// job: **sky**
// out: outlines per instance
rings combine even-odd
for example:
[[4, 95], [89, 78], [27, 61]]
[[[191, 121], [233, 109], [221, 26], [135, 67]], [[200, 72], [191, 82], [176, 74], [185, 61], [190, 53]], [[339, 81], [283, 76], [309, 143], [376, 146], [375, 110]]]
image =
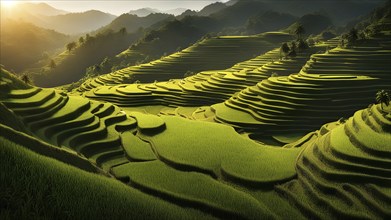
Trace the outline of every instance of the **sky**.
[[65, 1], [50, 0], [42, 1], [36, 0], [32, 1], [14, 0], [1, 0], [2, 5], [15, 5], [15, 3], [28, 2], [43, 2], [49, 4], [55, 8], [71, 12], [81, 12], [93, 9], [98, 10], [116, 15], [129, 12], [131, 10], [148, 7], [157, 9], [161, 10], [165, 10], [179, 8], [186, 8], [194, 10], [199, 10], [207, 5], [217, 1], [224, 2], [229, 0], [131, 0], [111, 1], [105, 0], [96, 1], [92, 0], [86, 1], [71, 0]]

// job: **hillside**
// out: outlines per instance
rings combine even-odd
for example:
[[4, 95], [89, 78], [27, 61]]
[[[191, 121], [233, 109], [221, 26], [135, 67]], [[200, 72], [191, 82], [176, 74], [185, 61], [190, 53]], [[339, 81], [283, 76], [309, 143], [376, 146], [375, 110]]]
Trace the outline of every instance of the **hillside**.
[[45, 3], [39, 3], [21, 2], [23, 3], [19, 3], [15, 9], [14, 7], [14, 10], [21, 11], [24, 13], [30, 13], [36, 15], [53, 16], [65, 14], [69, 13], [69, 12], [55, 8]]
[[347, 25], [348, 30], [349, 29], [354, 27], [360, 30], [366, 28], [370, 32], [376, 32], [382, 29], [386, 29], [388, 28], [384, 25], [389, 25], [391, 18], [391, 1], [389, 0], [381, 7], [380, 7], [373, 11], [369, 14], [365, 16], [360, 16], [362, 17], [358, 18]]
[[301, 17], [287, 28], [286, 29], [287, 32], [293, 33], [295, 29], [298, 24], [302, 25], [306, 33], [304, 34], [308, 35], [312, 35], [311, 34], [315, 35], [319, 34], [323, 31], [333, 27], [334, 25], [331, 20], [330, 17], [319, 14], [308, 14]]
[[153, 13], [146, 16], [140, 16], [129, 14], [123, 14], [118, 17], [115, 19], [109, 24], [103, 27], [96, 31], [97, 32], [108, 30], [118, 31], [122, 28], [127, 28], [125, 29], [129, 32], [134, 32], [141, 28], [147, 28], [159, 22], [173, 20], [174, 16], [166, 14], [158, 13]]
[[8, 20], [1, 22], [0, 43], [0, 63], [8, 69], [16, 72], [20, 72], [32, 66], [40, 60], [45, 59], [59, 48], [63, 47], [70, 37], [54, 31], [41, 28], [31, 24], [20, 21]]
[[143, 32], [128, 33], [120, 31], [116, 32], [110, 31], [100, 33], [94, 36], [86, 35], [81, 42], [74, 42], [75, 47], [71, 50], [66, 50], [52, 59], [55, 63], [55, 67], [50, 67], [49, 62], [39, 69], [37, 69], [42, 71], [32, 70], [34, 73], [33, 77], [36, 85], [44, 87], [51, 87], [58, 86], [75, 82], [85, 76], [87, 68], [99, 62], [108, 56], [113, 56], [123, 50], [123, 48], [132, 43], [142, 36]]
[[193, 74], [205, 70], [211, 70], [227, 68], [236, 63], [254, 57], [260, 53], [266, 52], [271, 49], [279, 46], [280, 43], [292, 39], [291, 35], [284, 33], [265, 33], [260, 35], [246, 36], [225, 36], [206, 39], [199, 42], [181, 51], [148, 63], [130, 67], [119, 70], [112, 73], [100, 76], [87, 81], [81, 86], [81, 91], [87, 90], [102, 85], [107, 85], [127, 83], [131, 83], [136, 81], [147, 82], [151, 82], [155, 80], [160, 81], [166, 81], [170, 79], [176, 79], [184, 77], [185, 74]]
[[206, 6], [199, 11], [191, 10], [189, 9], [185, 11], [176, 17], [177, 19], [181, 19], [187, 16], [208, 16], [224, 9], [228, 7], [225, 3], [217, 2], [213, 3], [212, 3]]
[[[273, 11], [268, 11], [256, 15], [249, 18], [246, 24], [246, 32], [249, 34], [255, 34], [264, 32], [272, 30], [279, 30], [285, 28], [295, 22], [299, 22], [304, 19], [302, 18], [298, 19], [294, 16], [290, 14], [284, 13], [280, 13]], [[307, 30], [308, 26], [304, 28]], [[317, 25], [312, 25], [315, 26]]]
[[[232, 217], [244, 219], [275, 218], [349, 218], [366, 217], [371, 219], [389, 217], [389, 174], [390, 152], [386, 145], [390, 140], [390, 108], [377, 105], [357, 112], [345, 122], [336, 122], [325, 125], [302, 139], [280, 148], [259, 144], [242, 137], [229, 126], [207, 122], [191, 121], [179, 117], [157, 116], [124, 110], [113, 105], [75, 96], [71, 96], [49, 89], [14, 87], [12, 76], [2, 70], [0, 75], [2, 112], [9, 112], [15, 119], [12, 123], [24, 123], [32, 138], [1, 124], [2, 134], [9, 132], [15, 134], [1, 138], [2, 144], [3, 169], [1, 177], [2, 189], [19, 195], [20, 189], [28, 196], [47, 195], [33, 205], [21, 197], [2, 197], [6, 208], [2, 215], [24, 217], [24, 212], [11, 212], [9, 207], [16, 204], [28, 210], [35, 210], [36, 216], [51, 216], [62, 212], [63, 208], [68, 208], [67, 216], [117, 216], [129, 213], [122, 208], [129, 205], [138, 210], [128, 214], [142, 219], [166, 216], [168, 218], [223, 218]], [[45, 149], [59, 148], [58, 154], [63, 154], [61, 149], [88, 159], [93, 165], [101, 168], [103, 173], [108, 173], [115, 178], [94, 175], [49, 158], [38, 155], [27, 149], [27, 143], [38, 139]], [[92, 212], [85, 212], [84, 206], [98, 207], [102, 204], [108, 204]], [[82, 206], [71, 202], [76, 194], [79, 201], [82, 194]], [[27, 181], [35, 181], [34, 188], [26, 186]], [[44, 198], [51, 198], [51, 206], [47, 206]], [[330, 193], [331, 189], [341, 195], [337, 197]], [[29, 180], [16, 177], [29, 175]], [[60, 178], [46, 178], [57, 174]], [[14, 138], [22, 135], [25, 140]], [[46, 186], [58, 186], [50, 190]], [[322, 205], [317, 205], [316, 201], [323, 201]], [[119, 184], [116, 179], [128, 185]], [[95, 199], [89, 199], [93, 194]]]
[[17, 7], [1, 7], [1, 22], [5, 21], [9, 19], [20, 20], [27, 21], [37, 25], [37, 23], [40, 23], [44, 21], [39, 17], [42, 16], [54, 16], [69, 13], [66, 11], [57, 9], [45, 3], [39, 3], [21, 2], [19, 3], [18, 3]]
[[[212, 106], [215, 113], [215, 120], [243, 129], [255, 135], [260, 134], [290, 131], [300, 131], [307, 132], [318, 125], [350, 115], [358, 109], [366, 107], [373, 99], [370, 95], [383, 88], [387, 88], [391, 84], [389, 59], [391, 58], [391, 51], [389, 45], [389, 34], [379, 39], [373, 39], [366, 44], [347, 49], [343, 48], [334, 48], [323, 54], [313, 54], [307, 62], [299, 72], [287, 76], [271, 77], [241, 91], [223, 103]], [[388, 43], [373, 45], [373, 42], [384, 42]], [[327, 109], [328, 114], [321, 114]], [[260, 128], [268, 128], [266, 132]], [[301, 124], [300, 129], [295, 126]]]
[[[188, 46], [204, 36], [209, 34], [214, 35], [243, 35], [256, 34], [269, 31], [275, 31], [283, 29], [287, 31], [292, 31], [298, 23], [302, 23], [308, 35], [312, 34], [316, 35], [334, 25], [331, 19], [326, 15], [314, 13], [302, 16], [298, 18], [279, 9], [274, 11], [270, 9], [270, 2], [254, 1], [239, 1], [239, 4], [226, 4], [216, 3], [207, 6], [199, 12], [189, 10], [180, 16], [177, 16], [178, 21], [172, 21], [165, 24], [160, 24], [161, 28], [151, 28], [150, 32], [127, 50], [118, 55], [114, 58], [110, 58], [113, 62], [103, 68], [107, 70], [123, 68], [138, 62], [144, 62], [157, 59], [166, 54], [170, 54]], [[211, 12], [213, 8], [217, 10], [207, 16], [199, 16], [203, 10]], [[148, 59], [139, 58], [143, 56]], [[181, 27], [176, 29], [173, 27]]]
[[[273, 75], [287, 75], [300, 70], [310, 56], [320, 50], [325, 49], [324, 45], [323, 47], [316, 47], [301, 51], [293, 58], [281, 60], [281, 55], [278, 48], [269, 51], [249, 60], [243, 61], [223, 70], [210, 70], [197, 73], [184, 78], [146, 84], [130, 85], [125, 87], [114, 80], [118, 80], [118, 77], [108, 76], [98, 78], [93, 81], [85, 83], [77, 90], [84, 93], [84, 96], [93, 99], [104, 101], [108, 101], [122, 107], [136, 107], [162, 105], [167, 107], [180, 106], [188, 106], [197, 107], [205, 105], [212, 105], [224, 101], [240, 90], [256, 84], [261, 80], [265, 80]], [[205, 41], [199, 48], [189, 48], [185, 51], [200, 51], [202, 46], [210, 47], [218, 42], [222, 44], [240, 45], [236, 42], [221, 38]], [[158, 62], [152, 62], [150, 68], [162, 70], [165, 59]], [[289, 39], [289, 34], [284, 37], [282, 33], [268, 33], [270, 39], [278, 36], [285, 40]], [[175, 63], [177, 65], [185, 60], [176, 54], [177, 60]], [[189, 62], [185, 62], [188, 67], [193, 64]], [[97, 84], [103, 81], [107, 86]], [[194, 61], [196, 53], [193, 53], [192, 58]], [[217, 54], [217, 48], [214, 48], [214, 54]], [[159, 76], [151, 76], [151, 78], [156, 78]], [[138, 71], [142, 70], [141, 65]], [[242, 41], [247, 39], [242, 37]], [[111, 83], [109, 79], [113, 77]], [[173, 62], [173, 59], [167, 60]], [[139, 79], [136, 74], [136, 79]], [[95, 89], [90, 89], [95, 86]]]
[[[136, 64], [139, 62], [145, 62], [158, 59], [162, 56], [176, 52], [182, 48], [185, 48], [206, 36], [220, 35], [247, 34], [256, 34], [269, 31], [277, 30], [285, 27], [294, 21], [289, 15], [269, 12], [264, 14], [264, 9], [249, 10], [257, 5], [244, 3], [241, 7], [235, 7], [228, 10], [230, 7], [215, 3], [207, 6], [199, 12], [194, 12], [188, 11], [181, 15], [176, 17], [176, 20], [165, 22], [160, 22], [148, 28], [146, 36], [142, 38], [128, 49], [122, 52], [115, 57], [110, 57], [111, 63], [108, 63], [102, 68], [106, 70], [119, 69]], [[223, 19], [231, 17], [233, 21], [235, 16], [239, 17], [244, 21], [238, 26], [233, 28], [229, 19], [225, 20]], [[199, 13], [207, 13], [203, 10], [213, 13], [208, 16], [199, 16]], [[256, 20], [253, 25], [249, 25], [248, 19]], [[267, 23], [273, 19], [277, 22], [274, 23]], [[218, 17], [212, 11], [219, 13]], [[255, 16], [261, 13], [261, 18]], [[254, 29], [262, 31], [260, 32], [255, 32]], [[145, 57], [140, 59], [140, 55]], [[261, 19], [265, 19], [264, 23]]]
[[[50, 60], [43, 64], [40, 68], [45, 70], [44, 76], [39, 69], [34, 69], [30, 72], [34, 72], [37, 85], [46, 87], [51, 86], [57, 86], [78, 81], [88, 73], [88, 68], [93, 69], [97, 66], [102, 65], [98, 72], [103, 73], [111, 72], [112, 66], [120, 64], [124, 59], [112, 58], [127, 48], [144, 35], [144, 28], [149, 28], [154, 25], [158, 27], [159, 23], [168, 21], [174, 19], [173, 16], [165, 14], [152, 14], [145, 17], [138, 17], [134, 15], [124, 14], [114, 20], [109, 24], [93, 32], [93, 43], [83, 47], [78, 47], [70, 53], [69, 51], [65, 51], [52, 58], [55, 62], [57, 68], [46, 68]], [[145, 56], [135, 54], [124, 64], [132, 64], [144, 60]], [[81, 37], [83, 41], [86, 41], [87, 37]], [[96, 51], [106, 51], [102, 53]], [[110, 56], [111, 60], [107, 60]], [[90, 33], [89, 38], [91, 39]]]
[[60, 15], [44, 17], [45, 23], [40, 25], [45, 28], [52, 29], [62, 33], [70, 34], [74, 35], [88, 33], [108, 24], [116, 18], [116, 16], [110, 14], [95, 10], [85, 11], [87, 12], [77, 13], [71, 13]]
[[288, 12], [296, 16], [300, 16], [304, 14], [319, 13], [319, 12], [330, 17], [333, 23], [339, 26], [343, 26], [360, 16], [367, 14], [386, 1], [387, 0], [373, 0], [369, 1], [353, 0], [330, 0], [326, 1], [320, 0], [294, 0], [290, 1], [278, 0], [274, 1], [262, 0], [255, 0], [258, 1], [263, 2], [269, 6], [273, 10], [280, 12]]

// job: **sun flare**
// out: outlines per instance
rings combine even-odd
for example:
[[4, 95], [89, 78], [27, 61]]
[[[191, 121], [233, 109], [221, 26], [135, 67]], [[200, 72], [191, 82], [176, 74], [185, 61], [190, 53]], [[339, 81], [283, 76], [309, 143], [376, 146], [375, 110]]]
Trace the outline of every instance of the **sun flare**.
[[15, 6], [17, 3], [17, 1], [7, 0], [3, 1], [5, 0], [2, 0], [1, 3], [1, 7], [11, 8]]

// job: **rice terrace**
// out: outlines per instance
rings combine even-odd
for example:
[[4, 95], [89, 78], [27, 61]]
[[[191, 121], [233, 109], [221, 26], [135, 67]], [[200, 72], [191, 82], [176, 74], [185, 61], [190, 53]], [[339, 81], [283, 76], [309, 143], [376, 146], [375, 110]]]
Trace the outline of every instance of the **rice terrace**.
[[1, 0], [0, 109], [0, 219], [391, 219], [391, 0], [386, 0], [214, 0], [198, 1], [194, 0], [62, 1], [21, 1]]

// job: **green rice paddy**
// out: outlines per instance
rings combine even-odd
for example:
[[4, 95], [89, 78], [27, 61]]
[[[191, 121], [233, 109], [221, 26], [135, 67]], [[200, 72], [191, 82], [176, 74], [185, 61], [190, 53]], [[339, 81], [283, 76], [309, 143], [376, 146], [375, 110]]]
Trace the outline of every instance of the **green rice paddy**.
[[[391, 121], [391, 106], [373, 104], [376, 91], [390, 86], [390, 35], [370, 41], [365, 45], [343, 49], [337, 47], [326, 52], [318, 52], [326, 46], [335, 45], [335, 39], [298, 53], [298, 57], [280, 60], [273, 37], [281, 37], [281, 41], [291, 36], [277, 33], [269, 33], [264, 35], [244, 37], [224, 37], [208, 39], [180, 52], [141, 66], [132, 67], [93, 79], [72, 93], [28, 86], [3, 69], [0, 73], [0, 170], [0, 219], [50, 218], [145, 219], [386, 219], [391, 217]], [[181, 79], [153, 83], [125, 84], [134, 77], [150, 77], [161, 73], [160, 81], [182, 76], [180, 65], [192, 65], [197, 74]], [[237, 46], [254, 49], [246, 56], [234, 53]], [[215, 62], [214, 55], [219, 59], [228, 58], [221, 66], [203, 65]], [[168, 74], [176, 65], [179, 71]], [[231, 58], [220, 53], [235, 54]], [[260, 56], [250, 56], [256, 50]]]

